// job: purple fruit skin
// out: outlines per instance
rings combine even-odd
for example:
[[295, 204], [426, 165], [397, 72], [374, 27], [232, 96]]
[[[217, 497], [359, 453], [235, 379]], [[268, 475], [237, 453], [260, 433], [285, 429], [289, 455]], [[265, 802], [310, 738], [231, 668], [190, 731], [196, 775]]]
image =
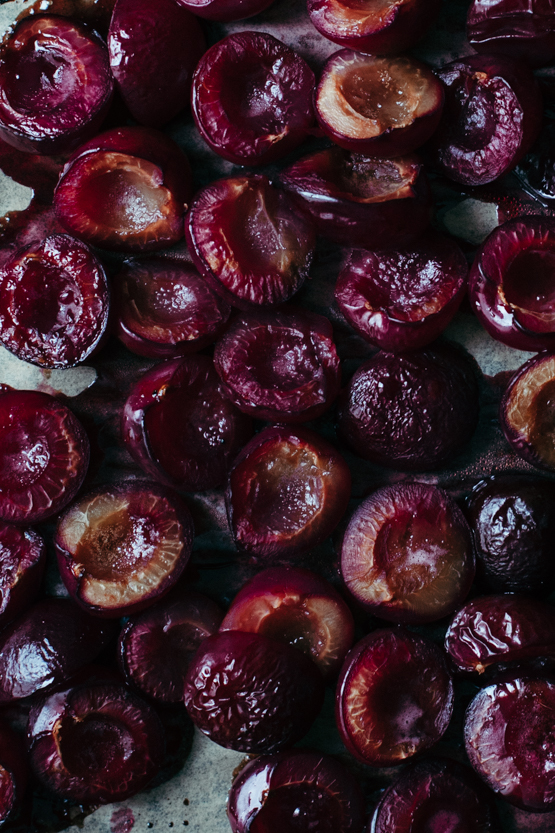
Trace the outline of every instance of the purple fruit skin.
[[314, 662], [304, 654], [289, 645], [258, 634], [230, 631], [211, 636], [203, 641], [189, 670], [184, 691], [184, 704], [197, 728], [221, 746], [248, 753], [272, 753], [291, 746], [306, 734], [323, 704], [324, 690], [323, 677]]
[[467, 36], [470, 43], [477, 52], [502, 53], [513, 57], [522, 58], [534, 66], [542, 66], [550, 63], [555, 56], [555, 3], [550, 0], [478, 0], [473, 0], [468, 10], [467, 21]]
[[[32, 529], [23, 529], [0, 521], [0, 550], [2, 554], [2, 564], [0, 570], [0, 626], [4, 625], [12, 619], [25, 611], [35, 600], [39, 592], [45, 569], [47, 552], [44, 539]], [[13, 556], [17, 553], [17, 561]]]

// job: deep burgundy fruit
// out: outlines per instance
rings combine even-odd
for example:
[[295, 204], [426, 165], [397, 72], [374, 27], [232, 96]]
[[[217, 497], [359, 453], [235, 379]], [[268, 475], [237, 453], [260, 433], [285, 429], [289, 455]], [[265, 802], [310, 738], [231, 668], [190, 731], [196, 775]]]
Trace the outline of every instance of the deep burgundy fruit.
[[62, 688], [34, 706], [30, 713], [27, 733], [31, 764], [37, 778], [58, 796], [80, 803], [102, 804], [126, 799], [145, 787], [157, 773], [164, 759], [165, 739], [161, 722], [153, 708], [123, 684], [94, 674], [91, 678]]
[[372, 249], [397, 247], [415, 239], [429, 224], [432, 214], [432, 196], [423, 165], [417, 157], [409, 156], [385, 160], [346, 151], [336, 146], [304, 156], [280, 173], [280, 180], [284, 188], [288, 190], [307, 214], [312, 217], [320, 234], [342, 245]]
[[288, 194], [274, 187], [265, 175], [242, 175], [216, 181], [198, 192], [193, 201], [186, 222], [186, 238], [194, 263], [206, 280], [234, 306], [246, 309], [280, 304], [288, 300], [301, 288], [309, 272], [316, 240], [316, 234], [312, 223], [299, 209]]
[[423, 347], [430, 343], [442, 332], [458, 310], [466, 289], [467, 264], [465, 256], [455, 241], [430, 231], [414, 243], [397, 249], [383, 249], [378, 251], [352, 250], [338, 277], [335, 290], [335, 297], [341, 311], [351, 326], [373, 345], [387, 351], [396, 352]]
[[185, 686], [184, 701], [190, 716], [198, 729], [218, 744], [238, 751], [252, 753], [272, 753], [291, 746], [307, 733], [322, 705], [324, 694], [324, 680], [315, 663], [303, 653], [292, 646], [260, 634], [227, 631], [209, 637], [203, 641], [189, 670]]
[[46, 563], [46, 548], [45, 541], [36, 531], [15, 526], [0, 521], [0, 624], [3, 625], [21, 613], [33, 603], [39, 591]]
[[146, 0], [117, 0], [110, 23], [108, 38], [110, 64], [117, 88], [130, 112], [139, 123], [151, 127], [161, 127], [179, 113], [188, 103], [193, 72], [206, 47], [203, 31], [196, 17], [183, 6], [171, 0], [159, 0], [154, 4]]
[[361, 833], [364, 820], [364, 800], [359, 786], [352, 774], [342, 763], [328, 755], [306, 750], [294, 750], [270, 755], [263, 755], [248, 763], [235, 778], [229, 795], [227, 812], [233, 833], [282, 833], [288, 831], [317, 830], [321, 833]]
[[350, 495], [351, 477], [349, 468], [340, 453], [320, 435], [308, 429], [277, 426], [263, 429], [243, 448], [230, 469], [226, 494], [226, 505], [229, 523], [238, 549], [256, 556], [267, 564], [282, 559], [288, 560], [315, 547], [331, 534], [345, 513]]
[[550, 217], [523, 216], [509, 221], [493, 230], [477, 253], [469, 277], [469, 295], [475, 314], [492, 337], [511, 347], [534, 352], [555, 350], [555, 220]]
[[429, 758], [410, 764], [384, 792], [374, 812], [371, 823], [371, 833], [428, 833], [446, 833], [450, 831], [460, 831], [466, 833], [499, 833], [497, 815], [492, 796], [469, 767], [447, 758]]
[[467, 23], [467, 34], [470, 44], [479, 52], [502, 53], [524, 59], [535, 67], [549, 64], [555, 56], [555, 5], [552, 0], [529, 0], [524, 4], [518, 0], [473, 0], [468, 10]]
[[89, 464], [89, 441], [81, 424], [69, 409], [50, 395], [34, 391], [14, 391], [0, 394], [0, 518], [6, 521], [24, 524], [37, 523], [55, 514], [72, 500], [82, 485]]
[[211, 47], [201, 59], [193, 77], [192, 94], [192, 110], [198, 130], [211, 149], [223, 158], [240, 165], [254, 166], [268, 163], [282, 157], [305, 139], [314, 121], [312, 101], [315, 82], [314, 74], [302, 57], [273, 36], [263, 32], [244, 31], [229, 35]]
[[512, 377], [505, 391], [500, 408], [500, 422], [506, 438], [516, 453], [532, 465], [551, 471], [555, 470], [555, 447], [553, 443], [553, 436], [555, 428], [555, 355], [544, 353], [527, 361]]
[[0, 57], [0, 137], [20, 150], [32, 153], [53, 154], [71, 150], [94, 134], [100, 126], [107, 112], [112, 98], [113, 82], [106, 45], [94, 31], [65, 17], [53, 15], [32, 15], [21, 20], [3, 47]]
[[463, 185], [477, 186], [493, 182], [511, 169], [523, 157], [539, 134], [542, 118], [542, 102], [538, 84], [528, 66], [504, 55], [474, 55], [444, 66], [438, 74], [445, 86], [446, 94], [443, 118], [433, 140], [436, 147], [436, 163], [446, 176]]
[[338, 671], [353, 641], [354, 629], [353, 617], [348, 606], [331, 584], [318, 574], [298, 567], [284, 566], [270, 568], [259, 573], [245, 585], [235, 597], [221, 624], [220, 630], [236, 630], [259, 633], [284, 641], [309, 654], [327, 679], [333, 677]]
[[160, 598], [174, 586], [188, 563], [192, 548], [193, 528], [190, 511], [177, 494], [157, 484], [135, 480], [100, 488], [79, 498], [60, 518], [55, 535], [55, 543], [61, 577], [73, 598], [87, 610], [101, 616], [118, 617], [142, 610]]
[[478, 577], [493, 591], [506, 593], [525, 593], [547, 595], [555, 588], [555, 483], [549, 480], [535, 476], [517, 475], [501, 475], [482, 480], [474, 488], [469, 499], [467, 515], [472, 529], [477, 560]]
[[128, 126], [106, 131], [77, 149], [65, 166], [55, 191], [54, 203], [60, 222], [70, 233], [90, 244], [106, 249], [126, 252], [155, 251], [178, 242], [183, 236], [183, 217], [192, 194], [192, 176], [188, 160], [177, 144], [167, 136], [152, 128]]
[[0, 270], [0, 341], [12, 352], [21, 359], [46, 368], [61, 368], [73, 366], [86, 360], [101, 344], [107, 328], [109, 309], [109, 288], [104, 268], [86, 244], [65, 234], [56, 234], [15, 252]]
[[434, 745], [446, 731], [453, 712], [453, 685], [442, 651], [430, 640], [404, 630], [383, 629], [374, 631], [357, 643], [347, 656], [338, 683], [336, 698], [336, 719], [342, 739], [350, 753], [362, 763], [379, 767], [396, 765]]
[[246, 19], [258, 14], [272, 4], [273, 0], [176, 0], [177, 4], [182, 6], [188, 9], [198, 17], [220, 22], [227, 22]]
[[327, 318], [300, 308], [283, 308], [278, 311], [260, 310], [237, 317], [217, 344], [214, 355], [215, 368], [223, 382], [226, 393], [240, 410], [256, 418], [279, 422], [294, 423], [304, 422], [318, 417], [330, 407], [339, 392], [340, 386], [340, 365], [333, 337], [333, 328]]
[[491, 789], [516, 806], [532, 812], [552, 811], [555, 806], [555, 774], [553, 768], [553, 760], [555, 745], [555, 684], [549, 679], [530, 677], [518, 677], [493, 684], [481, 690], [472, 701], [466, 714], [465, 729], [466, 750], [471, 764]]
[[207, 597], [180, 584], [162, 600], [141, 613], [129, 618], [120, 633], [118, 649], [119, 664], [127, 680], [136, 686], [141, 693], [162, 703], [181, 703], [183, 699], [184, 681], [195, 652], [203, 639], [217, 631], [224, 615], [217, 604]]
[[161, 257], [127, 261], [113, 282], [117, 323], [117, 335], [129, 350], [140, 355], [160, 359], [171, 358], [196, 352], [216, 340], [226, 325], [231, 310], [227, 302], [211, 289], [192, 264]]
[[440, 346], [398, 355], [380, 352], [360, 367], [351, 380], [342, 403], [339, 426], [343, 436], [357, 454], [375, 463], [402, 470], [424, 470], [436, 468], [450, 459], [471, 437], [477, 425], [479, 404], [476, 371], [469, 357], [446, 343]]
[[252, 431], [250, 418], [238, 411], [226, 395], [210, 358], [204, 354], [170, 361], [157, 365], [143, 375], [132, 389], [123, 409], [122, 420], [122, 437], [133, 457], [150, 477], [174, 487], [188, 491], [197, 491], [217, 487], [223, 483], [234, 457], [251, 436]]
[[437, 620], [453, 612], [467, 596], [474, 577], [475, 567], [470, 531], [462, 513], [453, 499], [441, 489], [432, 485], [416, 483], [402, 483], [377, 490], [360, 505], [351, 518], [343, 539], [341, 554], [341, 572], [346, 586], [355, 599], [377, 617], [396, 622], [421, 623]]
[[431, 69], [421, 62], [408, 56], [379, 57], [345, 49], [332, 55], [324, 65], [315, 96], [315, 108], [319, 124], [324, 133], [342, 148], [375, 157], [398, 157], [411, 152], [422, 145], [432, 136], [440, 121], [444, 98], [443, 86]]
[[29, 768], [24, 741], [8, 724], [1, 721], [0, 726], [0, 825], [4, 824], [8, 819], [13, 818], [22, 804], [28, 780]]

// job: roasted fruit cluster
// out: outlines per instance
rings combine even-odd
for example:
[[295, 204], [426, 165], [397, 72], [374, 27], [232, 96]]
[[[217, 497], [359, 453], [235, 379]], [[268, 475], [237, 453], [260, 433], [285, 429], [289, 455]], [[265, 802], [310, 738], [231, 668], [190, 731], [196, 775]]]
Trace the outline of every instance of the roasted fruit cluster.
[[[537, 812], [555, 829], [555, 232], [551, 61], [555, 60], [555, 5], [532, 0], [525, 11], [508, 0], [444, 3], [434, 0], [310, 0], [299, 10], [280, 0], [73, 0], [22, 13], [0, 46], [0, 169], [35, 192], [29, 207], [11, 215], [0, 231], [0, 364], [17, 372], [0, 380], [0, 826], [18, 833], [49, 833], [101, 805], [124, 801], [178, 773], [194, 734], [247, 757], [221, 787], [233, 833], [530, 833]], [[488, 231], [457, 221], [468, 210], [491, 219]], [[455, 33], [456, 46], [443, 48], [445, 32]], [[40, 383], [17, 384], [30, 371]]]

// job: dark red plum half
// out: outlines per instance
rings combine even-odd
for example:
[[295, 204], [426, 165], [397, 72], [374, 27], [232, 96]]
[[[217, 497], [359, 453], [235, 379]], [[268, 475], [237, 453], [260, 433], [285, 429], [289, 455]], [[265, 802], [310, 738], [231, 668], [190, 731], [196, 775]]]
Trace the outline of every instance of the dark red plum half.
[[24, 529], [0, 521], [0, 625], [3, 625], [21, 613], [33, 603], [39, 591], [46, 563], [46, 546], [42, 537], [32, 529]]
[[481, 596], [466, 603], [456, 614], [451, 622], [445, 637], [445, 648], [457, 668], [463, 672], [482, 675], [489, 669], [495, 670], [501, 664], [524, 662], [543, 656], [552, 660], [555, 656], [555, 607], [532, 597], [515, 594], [498, 594], [487, 596]]
[[152, 127], [162, 127], [188, 105], [193, 72], [206, 47], [203, 31], [196, 17], [182, 5], [172, 0], [156, 0], [155, 4], [149, 0], [117, 0], [110, 23], [108, 42], [111, 69], [119, 92], [131, 114], [140, 124]]
[[89, 615], [69, 599], [47, 598], [34, 604], [4, 628], [0, 635], [0, 703], [7, 703], [24, 698], [53, 685], [65, 682], [84, 666], [94, 661], [115, 634], [113, 624]]
[[404, 52], [412, 47], [425, 33], [439, 12], [441, 0], [383, 0], [379, 3], [369, 2], [355, 3], [349, 0], [308, 0], [307, 6], [311, 22], [320, 33], [330, 41], [360, 52], [376, 55]]
[[64, 167], [54, 195], [54, 204], [60, 222], [72, 234], [88, 243], [105, 249], [125, 252], [152, 251], [167, 247], [179, 241], [183, 236], [183, 218], [192, 194], [192, 177], [189, 163], [186, 156], [171, 138], [152, 128], [127, 126], [106, 131], [76, 150]]
[[312, 263], [316, 234], [311, 220], [304, 215], [289, 195], [275, 188], [264, 174], [233, 177], [217, 181], [198, 192], [194, 199], [187, 217], [185, 231], [188, 246], [195, 264], [207, 281], [234, 306], [244, 309], [277, 305], [289, 300], [303, 285]]
[[335, 290], [337, 304], [350, 325], [369, 342], [380, 349], [395, 352], [422, 348], [432, 342], [445, 328], [455, 315], [465, 294], [468, 268], [465, 256], [455, 241], [434, 232], [430, 232], [413, 244], [396, 249], [387, 249], [375, 251], [352, 250], [339, 275]]
[[28, 782], [29, 766], [24, 741], [8, 724], [1, 721], [0, 726], [0, 826], [12, 819], [21, 806]]
[[541, 354], [526, 362], [512, 377], [505, 391], [500, 407], [500, 423], [507, 440], [519, 456], [536, 467], [550, 471], [555, 471], [555, 446], [553, 439], [555, 432], [555, 354]]
[[450, 460], [472, 436], [477, 425], [479, 409], [478, 383], [474, 364], [467, 355], [450, 345], [445, 344], [423, 350], [398, 354], [380, 352], [360, 367], [353, 376], [345, 392], [340, 410], [339, 427], [343, 437], [357, 454], [377, 464], [401, 470], [425, 470], [437, 468]]
[[61, 577], [69, 592], [78, 604], [98, 616], [118, 617], [137, 612], [154, 603], [173, 587], [186, 567], [192, 550], [193, 528], [191, 514], [178, 495], [165, 487], [150, 482], [129, 481], [125, 483], [99, 488], [78, 500], [60, 517], [55, 536], [55, 544]]
[[440, 121], [444, 98], [443, 86], [431, 69], [421, 62], [409, 56], [381, 57], [344, 49], [331, 56], [324, 66], [315, 96], [316, 115], [322, 131], [338, 145], [347, 150], [382, 158], [398, 157], [409, 153], [421, 146], [432, 136]]
[[219, 745], [243, 752], [259, 754], [276, 752], [291, 746], [306, 734], [322, 706], [324, 695], [324, 680], [315, 663], [303, 653], [292, 646], [260, 634], [228, 631], [208, 637], [202, 642], [188, 673], [185, 688], [184, 701], [190, 716], [198, 729]]
[[479, 578], [492, 590], [499, 593], [528, 593], [536, 595], [548, 595], [555, 587], [555, 483], [538, 477], [521, 475], [500, 475], [480, 481], [473, 490], [468, 501], [467, 514], [473, 535]]
[[120, 633], [118, 649], [119, 664], [128, 682], [134, 684], [141, 693], [162, 703], [179, 703], [183, 701], [184, 683], [188, 669], [196, 651], [203, 639], [217, 632], [224, 614], [215, 602], [198, 592], [180, 586], [159, 602], [141, 613], [129, 618]]
[[213, 21], [224, 22], [228, 22], [250, 18], [262, 12], [272, 4], [274, 0], [176, 0], [177, 4], [188, 9], [198, 17]]
[[331, 678], [338, 672], [353, 641], [354, 631], [354, 619], [347, 604], [329, 582], [316, 573], [298, 567], [284, 566], [270, 568], [259, 573], [245, 585], [234, 599], [220, 626], [220, 631], [235, 630], [258, 633], [287, 642], [311, 656], [326, 678]]
[[349, 152], [336, 146], [305, 156], [282, 171], [279, 178], [282, 185], [315, 222], [318, 233], [341, 245], [371, 249], [379, 249], [403, 245], [415, 239], [429, 224], [432, 213], [432, 199], [430, 189], [422, 163], [414, 155], [386, 160]]
[[226, 495], [226, 504], [229, 524], [238, 548], [270, 563], [280, 559], [288, 559], [308, 551], [326, 539], [333, 531], [345, 513], [350, 496], [351, 478], [349, 467], [337, 450], [318, 434], [307, 429], [277, 426], [263, 429], [239, 453], [230, 470]]
[[109, 290], [106, 274], [101, 264], [86, 244], [65, 234], [56, 234], [15, 252], [0, 270], [0, 339], [3, 345], [22, 360], [47, 368], [61, 368], [70, 367], [85, 361], [101, 344], [107, 328], [109, 309]]
[[384, 792], [374, 812], [368, 833], [407, 833], [460, 831], [464, 833], [499, 833], [500, 827], [492, 795], [469, 767], [448, 758], [430, 758], [411, 763]]
[[144, 788], [158, 772], [163, 761], [165, 749], [164, 730], [158, 716], [152, 707], [121, 683], [94, 678], [61, 689], [34, 706], [30, 712], [27, 730], [27, 739], [31, 764], [37, 778], [58, 796], [75, 802], [101, 804], [125, 800]]
[[228, 35], [209, 49], [201, 59], [194, 74], [192, 86], [192, 111], [199, 132], [210, 148], [223, 158], [236, 164], [254, 166], [266, 164], [282, 157], [304, 140], [315, 120], [312, 100], [315, 84], [314, 74], [302, 57], [272, 35], [262, 32], [246, 31]]
[[191, 264], [160, 257], [128, 261], [113, 282], [115, 299], [117, 335], [127, 348], [138, 355], [162, 359], [168, 359], [197, 352], [215, 341], [225, 327], [230, 313], [230, 308], [226, 301], [214, 292]]
[[474, 55], [444, 66], [438, 73], [445, 86], [446, 95], [442, 121], [434, 137], [436, 163], [443, 174], [456, 182], [470, 186], [484, 185], [495, 181], [514, 167], [530, 148], [540, 131], [543, 105], [538, 84], [528, 66], [504, 55]]
[[339, 761], [327, 755], [307, 750], [294, 750], [271, 755], [263, 755], [248, 763], [236, 777], [231, 788], [227, 808], [228, 817], [233, 833], [282, 833], [286, 831], [317, 830], [321, 833], [362, 833], [364, 818], [364, 802], [361, 789], [350, 771]]
[[357, 601], [377, 617], [391, 621], [416, 624], [434, 621], [454, 612], [468, 594], [474, 577], [475, 563], [470, 532], [463, 514], [452, 498], [441, 489], [432, 485], [414, 483], [394, 485], [377, 490], [360, 505], [351, 518], [343, 539], [341, 554], [341, 572], [347, 588]]
[[453, 710], [453, 684], [441, 649], [428, 639], [401, 629], [383, 629], [374, 631], [357, 643], [347, 656], [339, 679], [336, 696], [336, 719], [342, 739], [349, 752], [358, 760], [367, 765], [380, 767], [397, 765], [434, 745], [443, 735], [450, 721]]
[[476, 316], [492, 337], [511, 347], [532, 352], [555, 351], [555, 219], [551, 217], [524, 216], [509, 221], [493, 230], [476, 254], [469, 276], [469, 297]]
[[47, 393], [14, 390], [0, 394], [0, 519], [10, 522], [24, 524], [37, 523], [54, 515], [73, 499], [82, 485], [89, 463], [89, 440], [80, 422], [66, 406]]
[[541, 678], [519, 677], [505, 681], [500, 681], [481, 690], [472, 701], [467, 711], [465, 723], [465, 741], [467, 754], [473, 767], [491, 789], [510, 803], [530, 812], [541, 812], [553, 810], [555, 806], [555, 773], [553, 767], [555, 743], [555, 682]]
[[203, 355], [171, 360], [155, 366], [141, 377], [132, 390], [124, 406], [122, 417], [122, 437], [130, 453], [149, 476], [170, 486], [188, 491], [200, 491], [219, 486], [224, 482], [233, 459], [252, 434], [251, 420], [237, 409], [229, 399], [209, 357]]
[[467, 36], [470, 43], [478, 52], [501, 53], [525, 60], [533, 66], [542, 66], [550, 63], [555, 57], [555, 5], [552, 0], [527, 0], [526, 4], [518, 0], [473, 0], [468, 10], [467, 21]]
[[112, 98], [113, 82], [106, 44], [94, 31], [77, 22], [55, 15], [30, 15], [19, 22], [9, 39], [4, 43], [0, 57], [0, 138], [19, 150], [42, 154], [56, 154], [71, 150], [97, 132], [108, 110]]
[[340, 389], [340, 365], [333, 337], [332, 325], [328, 319], [310, 311], [292, 307], [274, 311], [259, 310], [236, 318], [215, 347], [214, 364], [229, 397], [240, 410], [257, 418], [278, 422], [297, 423], [314, 419], [326, 411], [334, 401]]

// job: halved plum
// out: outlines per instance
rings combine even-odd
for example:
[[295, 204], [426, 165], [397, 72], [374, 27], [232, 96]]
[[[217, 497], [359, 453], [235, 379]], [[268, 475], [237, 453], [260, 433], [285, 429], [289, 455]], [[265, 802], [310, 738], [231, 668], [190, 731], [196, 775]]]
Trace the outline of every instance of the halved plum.
[[353, 2], [353, 0], [308, 0], [308, 10], [311, 22], [320, 33], [333, 42], [360, 52], [376, 55], [403, 52], [412, 47], [425, 33], [439, 12], [441, 0], [380, 0], [380, 2]]
[[73, 499], [82, 485], [89, 463], [89, 440], [80, 422], [66, 406], [47, 393], [15, 390], [0, 394], [0, 519], [10, 522], [24, 524], [36, 523], [54, 515]]
[[318, 434], [305, 428], [293, 428], [275, 426], [264, 429], [245, 445], [231, 467], [226, 494], [226, 504], [229, 522], [237, 547], [266, 561], [292, 557], [308, 551], [323, 541], [333, 532], [346, 510], [350, 495], [351, 477], [349, 468], [338, 451]]
[[60, 517], [55, 534], [55, 544], [61, 577], [72, 597], [85, 609], [99, 616], [118, 617], [140, 611], [159, 599], [175, 585], [186, 566], [192, 550], [193, 526], [190, 512], [179, 496], [170, 490], [157, 484], [140, 481], [129, 482], [99, 488], [78, 500]]
[[196, 352], [215, 341], [226, 325], [231, 310], [226, 301], [214, 292], [191, 264], [170, 259], [153, 257], [140, 260], [128, 260], [113, 282], [115, 298], [117, 335], [129, 350], [140, 355], [155, 358], [172, 358]]
[[426, 470], [436, 468], [450, 460], [471, 437], [477, 425], [479, 410], [479, 394], [476, 368], [468, 355], [451, 345], [443, 344], [423, 350], [398, 354], [380, 352], [362, 365], [355, 373], [345, 392], [339, 418], [339, 428], [345, 440], [357, 454], [377, 464], [404, 470]]
[[322, 131], [342, 148], [371, 156], [386, 158], [397, 157], [410, 153], [422, 145], [432, 136], [440, 121], [444, 99], [443, 86], [431, 69], [421, 62], [409, 56], [381, 57], [345, 49], [331, 55], [324, 66], [315, 96], [316, 115]]
[[475, 486], [469, 498], [467, 514], [473, 535], [476, 555], [478, 576], [493, 590], [499, 593], [528, 593], [536, 595], [546, 595], [555, 590], [555, 485], [553, 481], [533, 476], [519, 475], [499, 475], [481, 481]]
[[293, 195], [297, 202], [316, 224], [318, 233], [342, 245], [372, 249], [396, 247], [414, 240], [429, 224], [432, 214], [432, 199], [430, 189], [422, 163], [414, 155], [389, 160], [374, 158], [332, 147], [305, 156], [282, 171], [279, 177], [282, 186]]
[[209, 637], [202, 642], [189, 671], [185, 687], [184, 701], [191, 718], [199, 730], [221, 746], [248, 753], [272, 753], [291, 746], [306, 734], [320, 710], [324, 700], [324, 680], [315, 663], [303, 653], [292, 646], [260, 634], [226, 631]]
[[0, 339], [5, 347], [21, 359], [46, 368], [60, 368], [71, 367], [86, 360], [101, 344], [106, 332], [109, 310], [109, 288], [104, 268], [86, 244], [65, 234], [55, 234], [15, 252], [0, 269]]
[[469, 767], [447, 758], [430, 758], [410, 764], [384, 792], [374, 812], [369, 830], [373, 833], [428, 833], [446, 833], [450, 831], [463, 833], [499, 833], [500, 828], [492, 795]]
[[71, 600], [60, 598], [47, 598], [37, 602], [6, 626], [0, 634], [0, 703], [7, 703], [27, 697], [49, 687], [66, 681], [80, 669], [94, 661], [117, 632], [112, 623], [87, 614]]
[[421, 348], [432, 342], [445, 328], [457, 312], [465, 292], [468, 268], [465, 256], [455, 241], [434, 232], [429, 232], [414, 243], [397, 249], [385, 249], [378, 251], [352, 250], [339, 275], [335, 290], [335, 297], [341, 311], [351, 326], [369, 342], [380, 349], [395, 352]]
[[71, 150], [97, 132], [108, 110], [112, 98], [113, 82], [106, 45], [99, 35], [82, 24], [61, 16], [33, 14], [20, 21], [11, 35], [3, 45], [0, 55], [0, 137], [12, 146], [31, 153], [54, 154]]
[[29, 766], [24, 741], [8, 724], [3, 721], [0, 724], [0, 825], [3, 826], [8, 820], [12, 820], [22, 804], [23, 799], [27, 785], [29, 773]]
[[252, 434], [251, 420], [237, 409], [225, 394], [223, 386], [209, 356], [200, 355], [173, 360], [157, 365], [142, 376], [131, 391], [122, 412], [122, 435], [127, 448], [138, 463], [149, 476], [170, 486], [188, 491], [200, 491], [219, 486], [224, 482], [233, 459]]
[[188, 105], [193, 72], [206, 47], [203, 31], [196, 17], [181, 4], [170, 0], [159, 0], [154, 4], [149, 0], [116, 0], [108, 34], [108, 47], [110, 58], [110, 66], [119, 92], [131, 114], [140, 124], [152, 127], [162, 127]]
[[361, 789], [351, 773], [338, 759], [309, 750], [293, 750], [259, 757], [251, 761], [242, 769], [233, 782], [228, 799], [227, 814], [233, 833], [276, 833], [317, 830], [321, 833], [362, 833], [364, 818], [364, 802]]
[[304, 140], [315, 120], [312, 100], [315, 83], [314, 74], [303, 58], [289, 47], [271, 35], [263, 32], [246, 31], [228, 35], [209, 49], [201, 59], [194, 74], [192, 85], [192, 112], [199, 132], [208, 145], [220, 156], [236, 164], [255, 166], [265, 164], [282, 157]]
[[158, 716], [152, 707], [122, 683], [96, 675], [72, 685], [64, 686], [32, 707], [29, 717], [27, 739], [31, 764], [37, 778], [58, 796], [75, 802], [101, 804], [124, 800], [146, 787], [159, 770], [163, 761], [165, 748], [164, 730]]
[[476, 254], [469, 276], [469, 297], [475, 313], [482, 324], [492, 337], [511, 347], [532, 352], [555, 350], [555, 219], [551, 217], [523, 216], [508, 221], [492, 231]]
[[39, 591], [46, 563], [46, 546], [42, 537], [32, 529], [23, 529], [0, 521], [0, 625], [3, 625], [21, 613], [34, 602]]
[[452, 716], [454, 699], [453, 684], [441, 649], [428, 639], [402, 629], [383, 629], [374, 631], [357, 643], [347, 656], [339, 680], [336, 696], [336, 718], [341, 737], [349, 752], [362, 763], [378, 767], [398, 765], [407, 759], [433, 746], [445, 732]]
[[156, 130], [145, 127], [127, 126], [106, 131], [77, 149], [64, 167], [54, 195], [54, 203], [59, 220], [70, 233], [90, 244], [111, 250], [127, 252], [159, 250], [177, 242], [183, 237], [183, 218], [192, 194], [192, 175], [187, 157], [173, 140]]
[[357, 601], [377, 617], [391, 621], [414, 624], [435, 621], [453, 612], [467, 596], [474, 578], [475, 564], [469, 527], [459, 507], [447, 493], [435, 486], [421, 483], [395, 485], [379, 489], [362, 502], [351, 518], [343, 539], [341, 554], [341, 572], [347, 588]]
[[277, 311], [260, 310], [237, 317], [217, 344], [214, 353], [214, 364], [228, 396], [240, 410], [256, 418], [289, 423], [304, 422], [318, 417], [330, 407], [340, 390], [340, 366], [330, 321], [325, 317], [301, 308], [283, 308]]
[[479, 691], [467, 710], [465, 724], [465, 741], [467, 754], [473, 767], [491, 789], [510, 803], [530, 812], [543, 812], [555, 809], [555, 772], [553, 765], [555, 750], [555, 682], [542, 678], [518, 677], [493, 684]]
[[500, 54], [496, 55], [473, 55], [445, 66], [437, 73], [445, 86], [446, 95], [442, 121], [434, 137], [435, 160], [442, 173], [449, 178], [464, 185], [477, 186], [493, 182], [512, 169], [531, 147], [541, 128], [543, 108], [539, 86], [530, 69], [526, 64]]
[[519, 0], [473, 0], [469, 7], [467, 17], [467, 36], [470, 43], [477, 52], [500, 53], [523, 59], [533, 66], [541, 66], [549, 64], [555, 57], [555, 5], [552, 0], [529, 0], [524, 4]]
[[526, 362], [511, 378], [503, 396], [500, 407], [500, 423], [507, 440], [518, 455], [534, 466], [551, 471], [555, 471], [555, 446], [553, 439], [555, 432], [555, 354], [540, 354]]
[[285, 566], [270, 568], [259, 573], [245, 585], [235, 597], [220, 626], [220, 631], [235, 630], [258, 633], [287, 642], [311, 656], [326, 678], [331, 678], [338, 672], [353, 641], [354, 629], [353, 617], [346, 603], [330, 583], [316, 573], [298, 567]]
[[188, 9], [197, 16], [204, 19], [221, 22], [228, 22], [245, 19], [258, 14], [263, 11], [272, 4], [275, 0], [174, 0], [180, 5]]
[[118, 648], [119, 665], [128, 681], [136, 686], [140, 692], [162, 703], [181, 703], [183, 699], [184, 683], [188, 669], [196, 651], [203, 639], [218, 631], [224, 615], [218, 605], [205, 595], [181, 586], [176, 588], [161, 601], [141, 613], [129, 618], [120, 634]]
[[534, 598], [517, 594], [498, 594], [479, 597], [468, 602], [457, 612], [450, 624], [445, 637], [445, 648], [452, 660], [460, 671], [482, 675], [489, 668], [495, 669], [501, 664], [524, 662], [540, 657], [555, 659], [555, 608], [551, 605]]
[[207, 281], [234, 306], [244, 309], [281, 304], [289, 299], [300, 289], [308, 275], [316, 242], [316, 234], [312, 223], [299, 209], [289, 195], [275, 188], [265, 175], [245, 175], [219, 180], [201, 190], [194, 199], [187, 217], [185, 231], [188, 246], [195, 264]]

